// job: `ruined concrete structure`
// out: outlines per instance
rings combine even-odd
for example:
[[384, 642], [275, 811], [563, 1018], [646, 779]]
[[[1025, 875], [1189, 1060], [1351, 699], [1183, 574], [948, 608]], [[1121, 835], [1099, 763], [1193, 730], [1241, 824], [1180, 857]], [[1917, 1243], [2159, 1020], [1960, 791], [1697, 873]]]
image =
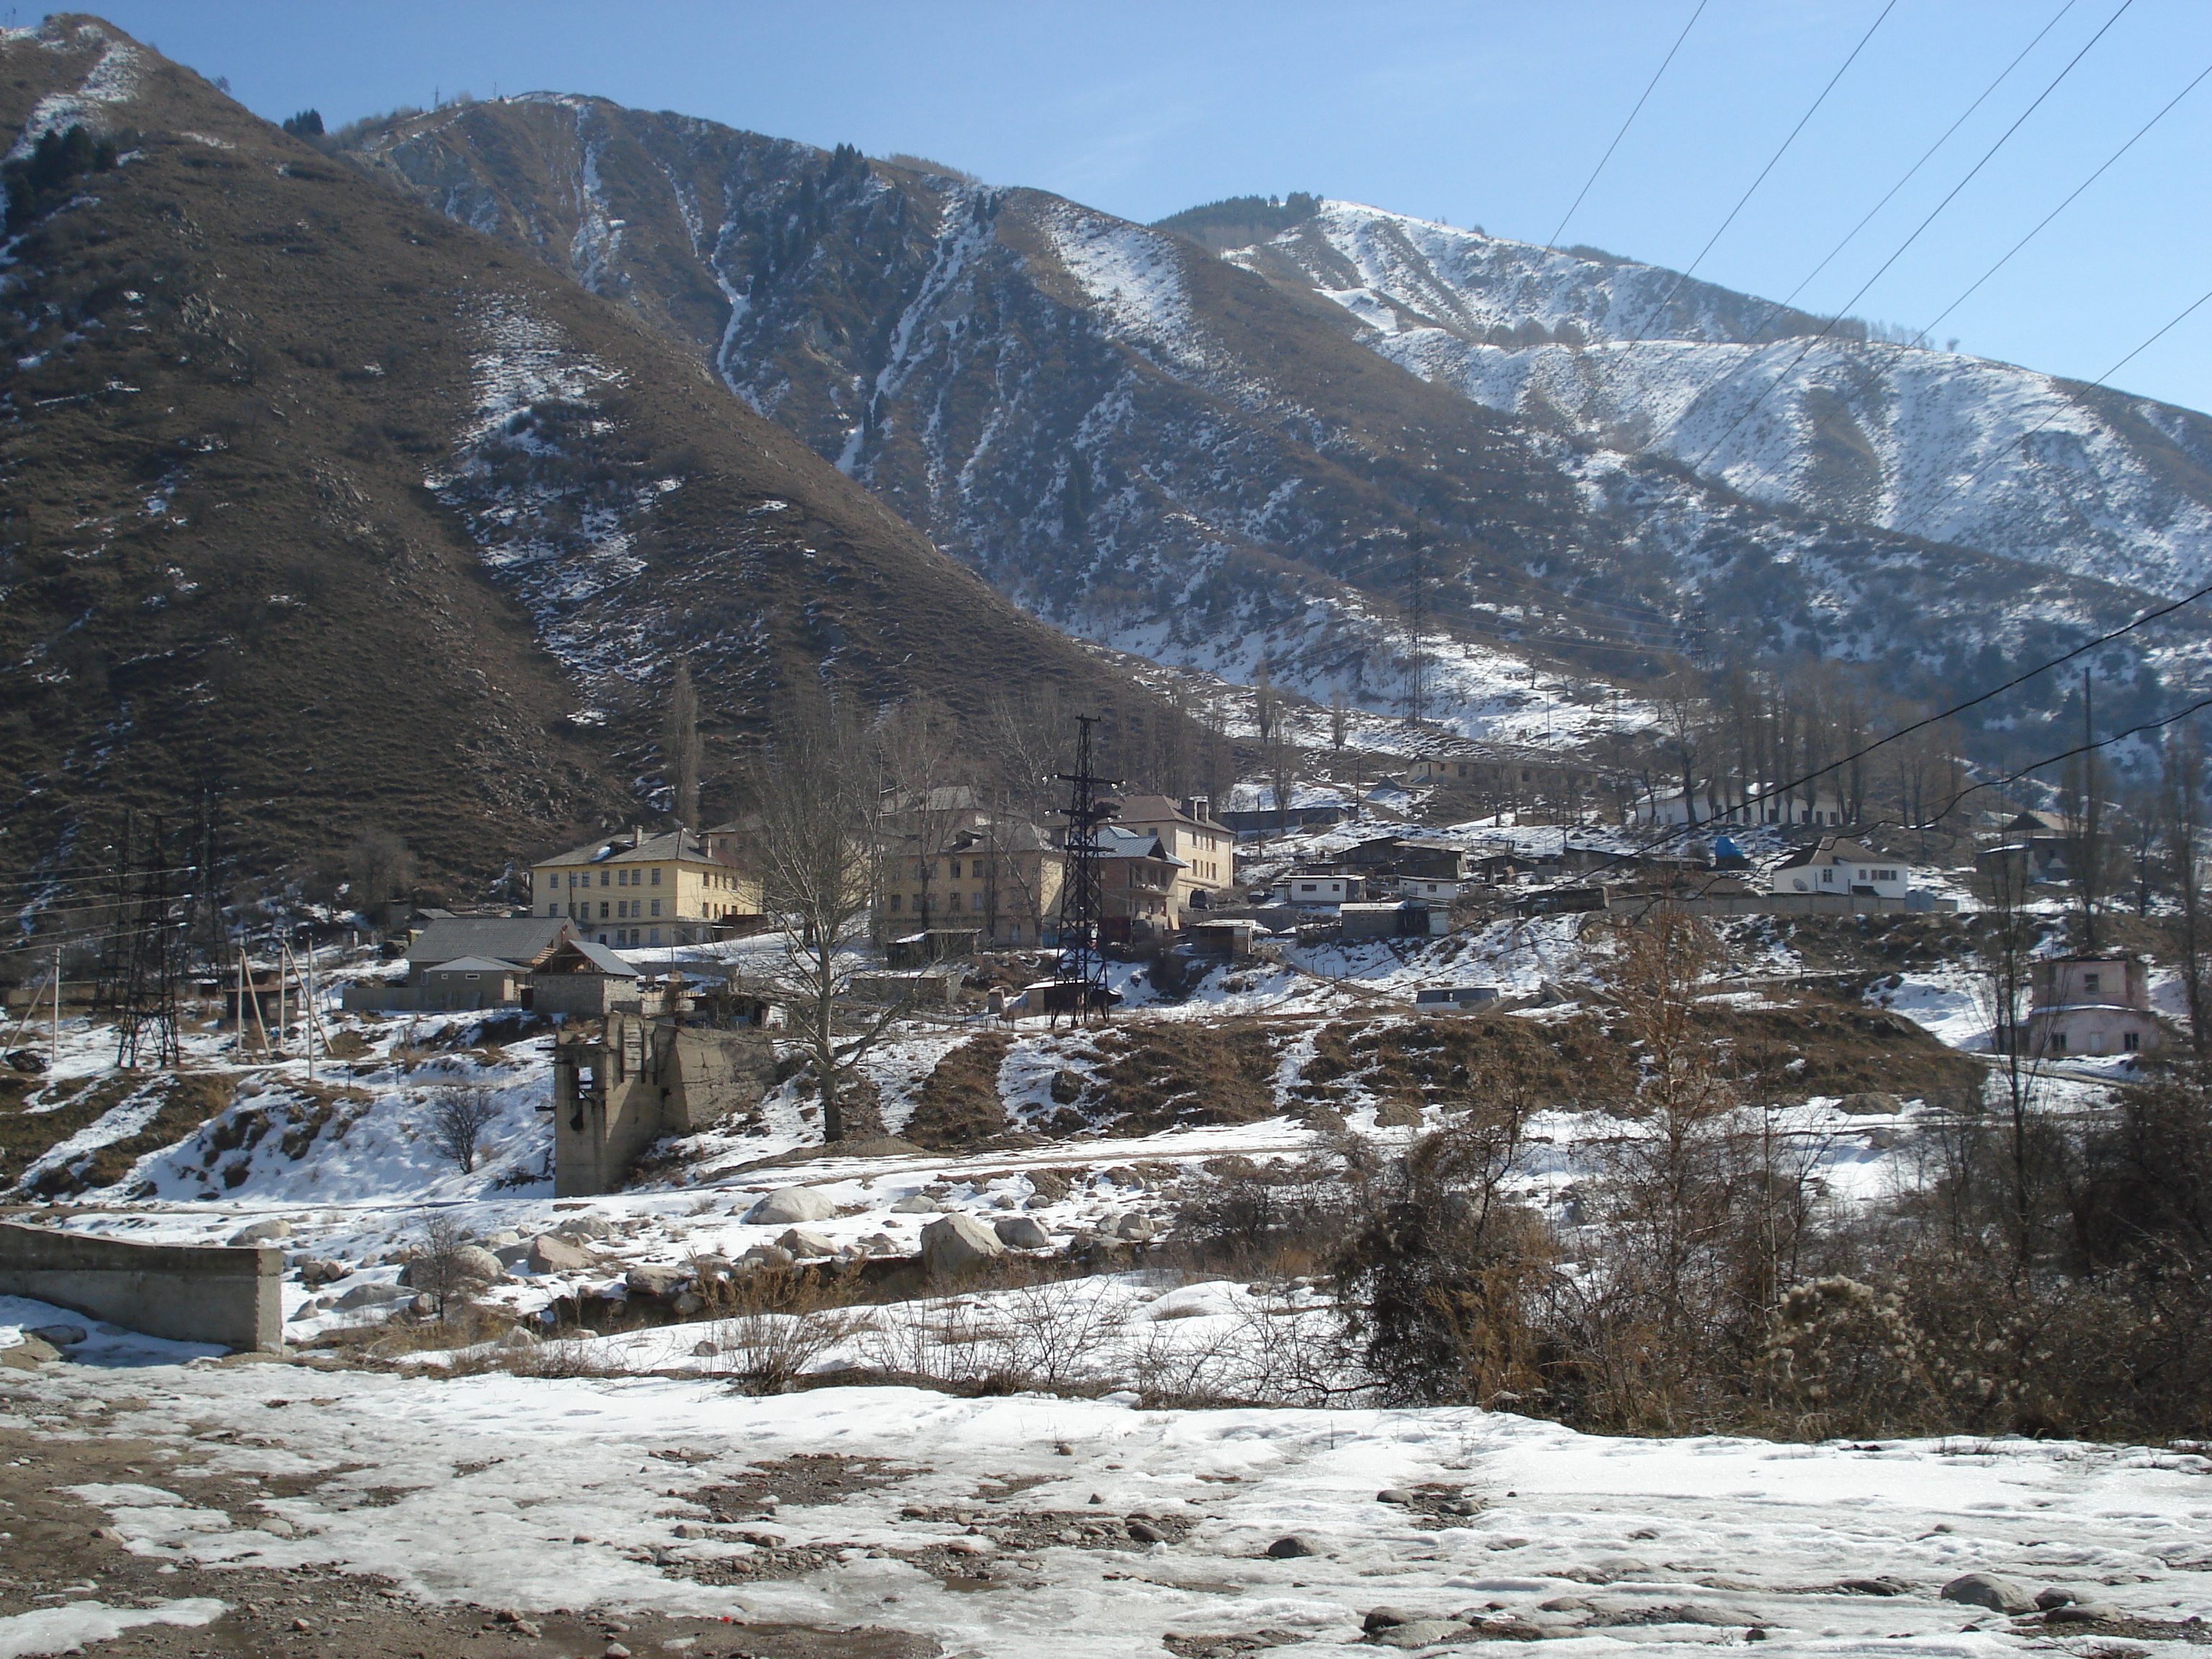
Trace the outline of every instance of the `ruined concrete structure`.
[[609, 1013], [602, 1027], [556, 1042], [552, 1060], [556, 1195], [586, 1196], [615, 1190], [643, 1150], [659, 1137], [691, 1133], [757, 1103], [775, 1080], [772, 1042], [762, 1032], [699, 1030], [619, 1010]]

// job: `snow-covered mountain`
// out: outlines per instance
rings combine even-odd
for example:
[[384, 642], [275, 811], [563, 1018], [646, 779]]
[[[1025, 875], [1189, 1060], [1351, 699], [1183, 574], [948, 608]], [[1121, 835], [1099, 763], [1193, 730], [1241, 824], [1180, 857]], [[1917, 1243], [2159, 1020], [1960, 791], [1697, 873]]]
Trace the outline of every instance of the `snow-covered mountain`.
[[2212, 580], [2212, 419], [2190, 410], [1957, 353], [1867, 341], [1857, 325], [1825, 320], [1635, 262], [1536, 246], [1334, 200], [1274, 239], [1224, 256], [1279, 283], [1299, 285], [1345, 309], [1372, 348], [1432, 383], [1609, 448], [1665, 455], [1750, 498], [1981, 550], [2161, 594], [2184, 593]]
[[[1395, 713], [1419, 699], [1470, 732], [1535, 736], [1560, 697], [1536, 690], [1540, 676], [1593, 707], [1601, 678], [1653, 672], [1677, 650], [1802, 653], [1882, 661], [1897, 692], [1928, 693], [2137, 610], [2138, 586], [1885, 532], [1858, 515], [1704, 482], [1665, 453], [1633, 453], [1541, 410], [1492, 406], [1407, 347], [1521, 356], [1655, 312], [1702, 350], [1818, 324], [1646, 266], [1528, 249], [1398, 220], [1389, 235], [1353, 234], [1366, 210], [1330, 206], [1310, 225], [1231, 261], [1172, 229], [1142, 227], [1037, 191], [1004, 190], [592, 99], [545, 94], [453, 107], [367, 131], [349, 153], [453, 218], [506, 239], [682, 341], [736, 396], [785, 426], [1032, 612], [1075, 633], [1164, 662], [1248, 678], [1264, 665], [1279, 684]], [[2110, 653], [2115, 697], [2156, 702], [2160, 664], [2190, 664], [2195, 623]], [[1336, 252], [1323, 228], [1337, 224], [1369, 267]]]

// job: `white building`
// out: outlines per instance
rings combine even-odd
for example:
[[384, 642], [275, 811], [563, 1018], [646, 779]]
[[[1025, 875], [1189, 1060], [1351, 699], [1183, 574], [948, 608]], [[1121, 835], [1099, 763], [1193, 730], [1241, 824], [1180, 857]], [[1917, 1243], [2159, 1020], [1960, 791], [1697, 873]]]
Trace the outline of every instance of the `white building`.
[[1911, 890], [1912, 869], [1898, 860], [1873, 853], [1861, 844], [1844, 837], [1828, 836], [1812, 847], [1798, 849], [1769, 872], [1769, 891], [1778, 894], [1825, 894], [1862, 896], [1904, 897]]
[[1748, 826], [1773, 825], [1838, 827], [1847, 821], [1846, 809], [1838, 793], [1825, 785], [1816, 788], [1809, 799], [1802, 790], [1778, 794], [1765, 784], [1752, 784], [1739, 792], [1721, 790], [1710, 784], [1690, 794], [1679, 788], [1640, 798], [1633, 807], [1632, 822], [1640, 826], [1684, 826], [1690, 822], [1689, 806], [1694, 805], [1698, 824]]

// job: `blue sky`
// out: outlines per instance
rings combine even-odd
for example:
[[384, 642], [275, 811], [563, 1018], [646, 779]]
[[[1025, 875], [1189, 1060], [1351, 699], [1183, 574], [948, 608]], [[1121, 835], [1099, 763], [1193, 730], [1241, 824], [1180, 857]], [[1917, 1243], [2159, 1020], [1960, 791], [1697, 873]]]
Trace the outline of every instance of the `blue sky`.
[[[212, 78], [264, 116], [315, 106], [331, 124], [435, 96], [548, 88], [590, 93], [815, 143], [923, 154], [1000, 182], [1046, 188], [1141, 221], [1226, 194], [1310, 190], [1534, 240], [1547, 239], [1695, 8], [1696, 0], [1305, 3], [1299, 0], [997, 3], [590, 3], [586, 0], [390, 0], [343, 5], [316, 0], [116, 0], [100, 14]], [[2193, 0], [1708, 0], [1673, 64], [1561, 238], [1678, 267], [1693, 258], [1877, 17], [1865, 46], [1697, 274], [1769, 298], [1788, 295], [2047, 23], [2049, 33], [1797, 301], [1923, 328], [2212, 61], [2212, 6]], [[2204, 211], [2212, 82], [2209, 78], [1934, 331], [1970, 351], [2093, 379], [2212, 285], [2212, 216]], [[2212, 409], [2212, 303], [2118, 373], [2123, 388]], [[1853, 296], [2101, 27], [2102, 37], [1862, 298]]]

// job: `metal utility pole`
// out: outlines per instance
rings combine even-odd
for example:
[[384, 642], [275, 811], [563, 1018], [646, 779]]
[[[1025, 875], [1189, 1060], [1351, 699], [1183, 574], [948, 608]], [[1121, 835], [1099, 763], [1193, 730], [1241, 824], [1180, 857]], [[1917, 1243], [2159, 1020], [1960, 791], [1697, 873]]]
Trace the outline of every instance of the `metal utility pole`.
[[1060, 981], [1073, 986], [1076, 1019], [1085, 1022], [1105, 1012], [1107, 992], [1105, 962], [1100, 949], [1103, 908], [1103, 875], [1097, 830], [1120, 811], [1120, 802], [1101, 793], [1120, 786], [1120, 781], [1098, 777], [1092, 768], [1092, 730], [1098, 717], [1078, 715], [1079, 739], [1075, 771], [1056, 777], [1071, 787], [1069, 806], [1055, 811], [1067, 818], [1059, 927], [1062, 962]]
[[161, 819], [153, 817], [144, 867], [137, 881], [134, 909], [124, 943], [126, 953], [118, 1012], [117, 1066], [123, 1067], [174, 1067], [180, 1060], [177, 1007], [178, 920], [172, 914]]

